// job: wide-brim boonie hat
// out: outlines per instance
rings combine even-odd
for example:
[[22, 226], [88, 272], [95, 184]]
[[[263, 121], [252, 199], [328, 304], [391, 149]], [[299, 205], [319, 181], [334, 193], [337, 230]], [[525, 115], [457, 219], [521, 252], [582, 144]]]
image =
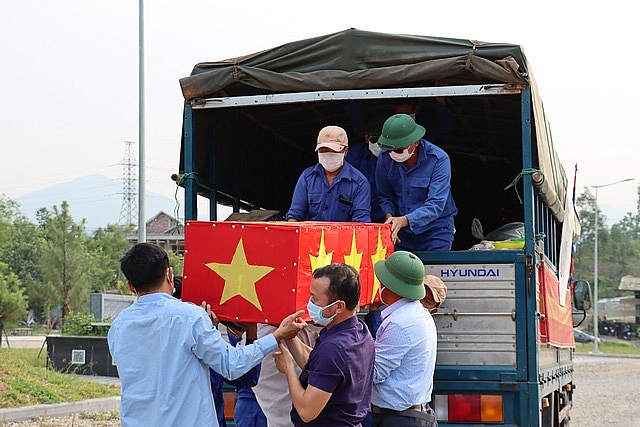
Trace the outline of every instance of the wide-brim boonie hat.
[[384, 123], [378, 143], [383, 149], [389, 150], [393, 150], [401, 148], [405, 148], [419, 140], [423, 137], [426, 132], [424, 127], [416, 123], [412, 117], [406, 114], [395, 114], [387, 119]]
[[425, 297], [426, 293], [424, 285], [424, 276], [425, 272], [423, 263], [415, 254], [405, 251], [396, 251], [389, 258], [376, 262], [374, 269], [376, 276], [381, 284], [402, 297], [413, 300], [419, 300]]

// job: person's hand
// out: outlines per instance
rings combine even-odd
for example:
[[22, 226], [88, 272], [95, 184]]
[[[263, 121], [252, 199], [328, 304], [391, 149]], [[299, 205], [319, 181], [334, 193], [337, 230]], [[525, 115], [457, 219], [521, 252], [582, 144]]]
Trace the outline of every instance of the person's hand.
[[217, 317], [213, 311], [212, 312], [210, 304], [207, 304], [206, 301], [202, 301], [201, 306], [207, 313], [208, 316], [211, 320], [213, 325], [217, 330], [219, 322], [219, 321]]
[[398, 233], [402, 227], [403, 228], [409, 226], [409, 222], [406, 216], [402, 216], [398, 217], [388, 216], [384, 224], [391, 224], [391, 234], [392, 240], [394, 244], [402, 241], [398, 237]]
[[295, 361], [292, 355], [286, 346], [281, 342], [279, 345], [279, 351], [275, 351], [273, 354], [275, 361], [276, 367], [279, 372], [286, 374], [287, 371], [295, 369], [294, 366]]
[[304, 314], [305, 310], [299, 310], [299, 311], [288, 316], [283, 320], [273, 334], [277, 341], [280, 342], [284, 339], [291, 339], [297, 336], [298, 332], [303, 329], [307, 326], [306, 322], [299, 317]]
[[246, 333], [246, 338], [250, 340], [257, 340], [257, 323], [246, 322], [242, 322], [238, 324], [240, 325]]
[[381, 301], [375, 301], [377, 302], [372, 302], [369, 307], [369, 311], [375, 311], [380, 309], [380, 308], [384, 303]]
[[232, 323], [233, 322], [226, 323], [228, 322], [222, 322], [225, 326], [227, 329], [227, 331], [240, 340], [245, 330], [240, 324]]

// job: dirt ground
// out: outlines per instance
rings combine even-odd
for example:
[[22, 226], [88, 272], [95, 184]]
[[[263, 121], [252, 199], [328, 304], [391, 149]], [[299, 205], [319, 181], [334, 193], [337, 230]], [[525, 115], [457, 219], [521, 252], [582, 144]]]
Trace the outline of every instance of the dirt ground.
[[[121, 423], [119, 419], [100, 420], [87, 418], [82, 418], [78, 413], [72, 416], [49, 418], [44, 418], [14, 422], [4, 424], [0, 424], [4, 427], [73, 427], [114, 427], [121, 426]], [[109, 414], [98, 414], [106, 417]]]

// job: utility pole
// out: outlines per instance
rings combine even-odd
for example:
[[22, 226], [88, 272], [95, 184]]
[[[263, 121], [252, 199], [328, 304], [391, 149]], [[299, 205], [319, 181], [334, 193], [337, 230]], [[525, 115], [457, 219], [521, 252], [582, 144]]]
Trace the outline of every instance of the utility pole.
[[138, 232], [138, 243], [146, 242], [146, 209], [145, 200], [146, 194], [145, 161], [145, 101], [144, 70], [144, 0], [139, 0], [139, 181], [138, 179], [139, 189]]

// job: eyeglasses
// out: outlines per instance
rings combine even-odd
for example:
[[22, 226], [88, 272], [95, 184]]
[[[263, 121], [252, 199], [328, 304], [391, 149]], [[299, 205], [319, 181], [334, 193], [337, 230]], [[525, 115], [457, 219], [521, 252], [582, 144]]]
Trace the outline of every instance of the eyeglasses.
[[368, 142], [372, 144], [378, 143], [379, 137], [380, 136], [372, 135], [368, 137], [370, 138], [369, 139]]

